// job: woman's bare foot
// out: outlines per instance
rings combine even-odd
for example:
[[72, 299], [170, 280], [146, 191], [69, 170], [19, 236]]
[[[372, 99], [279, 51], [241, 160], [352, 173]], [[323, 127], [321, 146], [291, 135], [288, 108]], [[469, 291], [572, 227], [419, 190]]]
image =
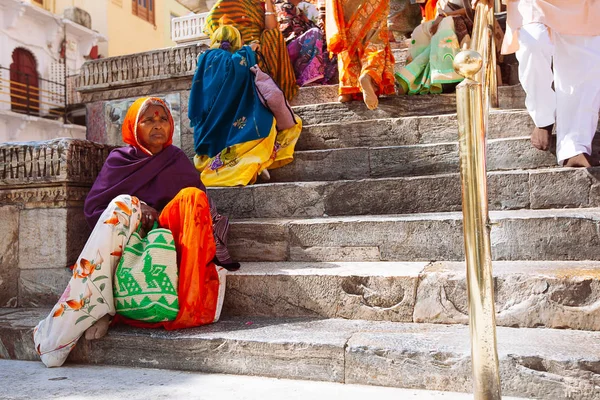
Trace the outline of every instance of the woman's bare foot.
[[373, 110], [378, 107], [378, 98], [376, 94], [372, 79], [368, 74], [363, 74], [359, 80], [364, 101], [368, 109]]
[[86, 340], [95, 340], [99, 339], [103, 337], [107, 334], [110, 323], [110, 316], [111, 315], [107, 314], [98, 320], [90, 327], [85, 331], [85, 336]]
[[267, 169], [264, 169], [260, 174], [261, 178], [266, 181], [269, 181], [271, 178], [269, 173]]
[[535, 127], [531, 135], [531, 142], [534, 147], [540, 150], [547, 151], [550, 147], [550, 143], [553, 129], [554, 125], [553, 124], [546, 127], [538, 128], [540, 127]]
[[340, 95], [338, 99], [338, 100], [340, 103], [344, 103], [352, 101], [352, 97], [353, 96], [345, 94], [347, 95]]
[[563, 165], [566, 167], [576, 167], [589, 168], [592, 166], [589, 158], [590, 157], [585, 154], [582, 153], [577, 155], [566, 160], [565, 161]]

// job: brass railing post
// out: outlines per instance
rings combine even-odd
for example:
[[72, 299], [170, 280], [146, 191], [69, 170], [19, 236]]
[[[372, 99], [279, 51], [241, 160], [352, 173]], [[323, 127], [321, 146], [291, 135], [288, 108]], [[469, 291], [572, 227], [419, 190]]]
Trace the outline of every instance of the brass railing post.
[[484, 85], [473, 80], [484, 64], [480, 54], [472, 50], [465, 50], [458, 54], [453, 62], [457, 72], [465, 77], [464, 81], [458, 85], [456, 90], [459, 139], [460, 166], [463, 206], [463, 224], [467, 270], [468, 304], [470, 325], [474, 396], [475, 400], [496, 400], [501, 398], [498, 358], [496, 344], [496, 332], [494, 298], [492, 275], [491, 250], [488, 209], [486, 165], [485, 158], [485, 142], [487, 109], [484, 98]]

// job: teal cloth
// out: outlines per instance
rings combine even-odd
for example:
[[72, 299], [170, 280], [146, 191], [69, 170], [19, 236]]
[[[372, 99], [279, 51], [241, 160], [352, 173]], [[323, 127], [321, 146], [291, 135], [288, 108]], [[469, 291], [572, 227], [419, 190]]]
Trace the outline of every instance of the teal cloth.
[[439, 25], [436, 33], [432, 36], [427, 32], [430, 32], [432, 21], [425, 22], [415, 29], [412, 35], [412, 41], [409, 49], [412, 61], [395, 74], [396, 80], [407, 89], [407, 94], [437, 94], [442, 93], [442, 84], [462, 82], [463, 78], [454, 71], [453, 62], [455, 55], [461, 50], [454, 29], [453, 17], [446, 17]]
[[255, 90], [254, 75], [249, 68], [257, 63], [254, 51], [249, 46], [245, 46], [234, 54], [220, 49], [208, 50], [200, 56], [191, 89], [189, 102], [188, 113], [194, 132], [194, 145], [196, 154], [213, 157], [228, 147], [241, 143], [268, 137], [273, 123], [273, 115], [260, 101]]

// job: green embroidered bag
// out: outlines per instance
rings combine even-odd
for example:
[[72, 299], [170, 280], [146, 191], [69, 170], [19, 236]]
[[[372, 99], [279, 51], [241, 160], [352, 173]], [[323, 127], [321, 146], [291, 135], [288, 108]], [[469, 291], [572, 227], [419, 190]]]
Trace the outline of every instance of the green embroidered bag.
[[179, 308], [177, 292], [178, 282], [178, 271], [174, 239], [170, 230], [162, 228], [155, 222], [153, 229], [142, 239], [139, 233], [141, 223], [137, 231], [133, 233], [123, 251], [122, 256], [116, 269], [113, 288], [116, 312], [128, 318], [153, 323], [174, 320], [178, 314]]

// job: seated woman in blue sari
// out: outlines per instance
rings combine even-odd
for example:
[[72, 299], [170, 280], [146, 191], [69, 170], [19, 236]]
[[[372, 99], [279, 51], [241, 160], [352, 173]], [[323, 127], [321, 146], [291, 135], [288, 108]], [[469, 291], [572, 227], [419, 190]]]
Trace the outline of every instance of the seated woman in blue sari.
[[201, 173], [201, 179], [206, 186], [236, 186], [254, 183], [260, 174], [268, 178], [267, 170], [283, 166], [292, 161], [295, 146], [302, 128], [301, 120], [296, 116], [296, 125], [291, 128], [277, 132], [274, 115], [261, 102], [255, 90], [254, 73], [249, 69], [256, 64], [255, 51], [259, 45], [241, 46], [242, 41], [239, 31], [231, 25], [223, 25], [212, 34], [211, 41], [211, 49], [200, 56], [191, 89], [188, 114], [194, 131], [194, 142], [196, 154], [194, 161], [196, 167]]

